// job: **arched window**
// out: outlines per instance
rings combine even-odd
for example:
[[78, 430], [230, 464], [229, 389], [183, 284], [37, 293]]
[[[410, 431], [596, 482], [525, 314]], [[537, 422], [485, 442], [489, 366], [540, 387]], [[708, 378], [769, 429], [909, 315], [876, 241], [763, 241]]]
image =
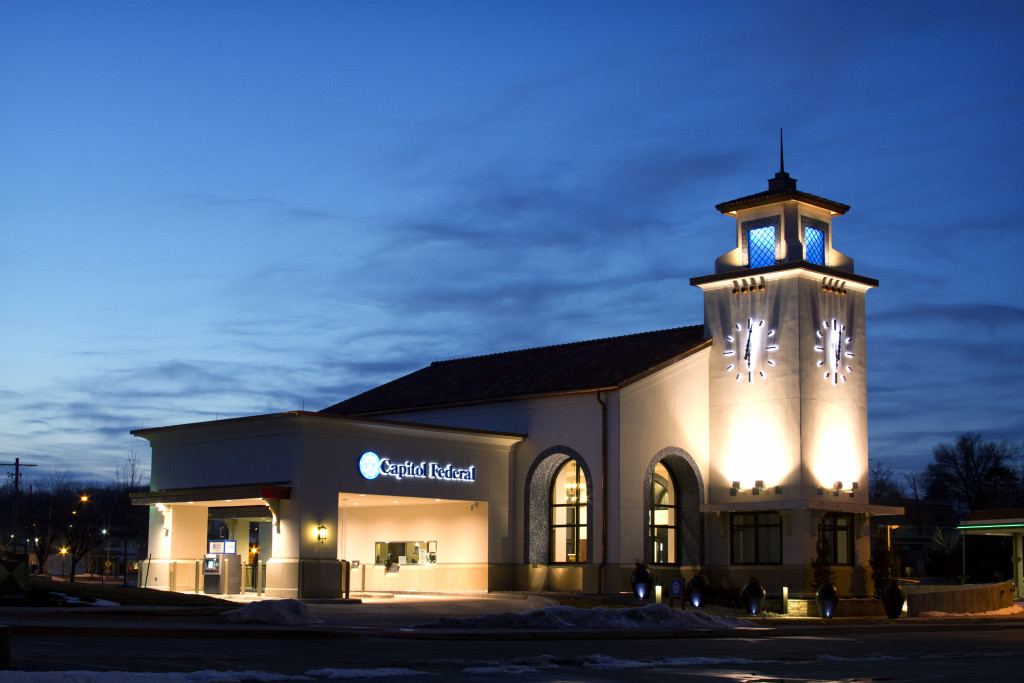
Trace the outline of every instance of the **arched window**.
[[585, 475], [575, 460], [568, 460], [557, 472], [553, 481], [551, 493], [551, 529], [550, 542], [551, 562], [562, 563], [581, 563], [587, 560], [587, 523], [588, 499]]
[[704, 498], [704, 486], [697, 464], [687, 452], [677, 447], [666, 447], [659, 451], [650, 462], [643, 479], [642, 487], [638, 492], [643, 500], [643, 514], [636, 519], [643, 524], [638, 538], [642, 539], [644, 559], [653, 564], [673, 564], [698, 566], [704, 564], [704, 519], [699, 507]]
[[650, 518], [648, 527], [650, 532], [650, 556], [652, 564], [678, 563], [677, 528], [677, 519], [678, 515], [676, 486], [671, 474], [661, 461], [655, 466], [650, 489]]

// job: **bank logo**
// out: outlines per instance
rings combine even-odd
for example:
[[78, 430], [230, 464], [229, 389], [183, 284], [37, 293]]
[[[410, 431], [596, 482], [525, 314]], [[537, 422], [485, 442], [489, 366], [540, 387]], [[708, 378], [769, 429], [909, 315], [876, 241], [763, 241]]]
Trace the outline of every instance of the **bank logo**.
[[370, 450], [362, 455], [359, 461], [359, 467], [361, 475], [368, 480], [372, 480], [378, 477], [381, 472], [381, 461], [378, 455]]

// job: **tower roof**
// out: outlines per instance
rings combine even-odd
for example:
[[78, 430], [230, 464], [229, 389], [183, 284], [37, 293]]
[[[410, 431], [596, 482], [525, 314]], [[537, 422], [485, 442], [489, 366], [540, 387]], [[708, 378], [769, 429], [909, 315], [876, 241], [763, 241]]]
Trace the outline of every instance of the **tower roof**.
[[850, 206], [817, 196], [798, 191], [796, 185], [797, 181], [785, 171], [782, 138], [782, 131], [780, 128], [780, 169], [773, 178], [768, 180], [769, 190], [718, 204], [715, 208], [724, 214], [733, 214], [737, 211], [790, 200], [795, 200], [830, 211], [834, 215], [842, 215], [850, 210]]
[[796, 180], [788, 178], [788, 174], [784, 174], [789, 182], [784, 189], [771, 189], [772, 181], [779, 178], [780, 172], [775, 179], [769, 180], [770, 188], [765, 191], [718, 204], [715, 208], [724, 214], [733, 214], [737, 211], [790, 200], [795, 200], [830, 211], [834, 215], [842, 215], [850, 210], [850, 206], [824, 198], [796, 190]]

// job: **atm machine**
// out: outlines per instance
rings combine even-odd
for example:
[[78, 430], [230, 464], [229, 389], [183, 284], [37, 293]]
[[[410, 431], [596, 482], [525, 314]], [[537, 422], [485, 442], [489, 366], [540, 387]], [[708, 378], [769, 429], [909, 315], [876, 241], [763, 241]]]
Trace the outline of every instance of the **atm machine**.
[[204, 594], [232, 594], [236, 595], [241, 593], [241, 558], [235, 551], [235, 541], [209, 541], [208, 546], [209, 552], [204, 556], [203, 565], [203, 572]]

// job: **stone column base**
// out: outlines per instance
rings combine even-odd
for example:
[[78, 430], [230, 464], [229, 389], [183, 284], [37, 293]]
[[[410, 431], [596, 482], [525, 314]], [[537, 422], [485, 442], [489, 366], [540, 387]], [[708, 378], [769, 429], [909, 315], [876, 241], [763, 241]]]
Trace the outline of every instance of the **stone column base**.
[[269, 597], [278, 597], [304, 599], [328, 599], [341, 597], [341, 563], [336, 559], [323, 559], [271, 558], [266, 565], [266, 584], [265, 594]]

